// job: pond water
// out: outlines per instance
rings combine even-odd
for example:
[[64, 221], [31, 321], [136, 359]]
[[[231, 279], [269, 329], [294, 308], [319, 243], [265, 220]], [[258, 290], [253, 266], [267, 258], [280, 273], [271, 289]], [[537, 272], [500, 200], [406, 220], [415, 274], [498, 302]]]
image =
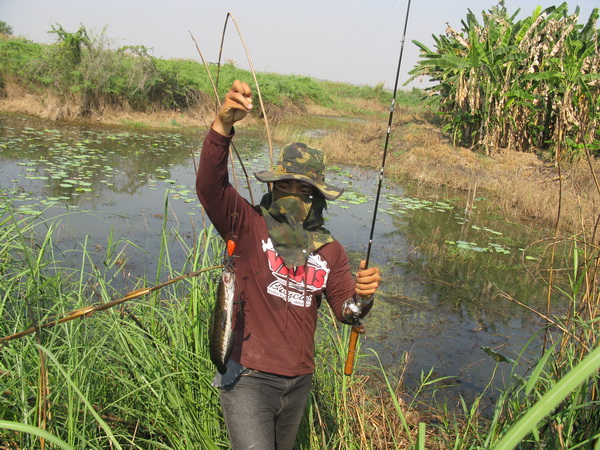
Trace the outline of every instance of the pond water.
[[[514, 359], [542, 325], [536, 315], [499, 295], [502, 291], [533, 308], [545, 309], [546, 287], [530, 275], [546, 264], [539, 248], [527, 246], [549, 233], [534, 227], [506, 222], [488, 206], [485, 198], [449, 191], [440, 193], [384, 181], [370, 262], [381, 267], [386, 277], [377, 304], [365, 322], [367, 333], [362, 339], [363, 349], [372, 348], [379, 354], [388, 374], [396, 381], [400, 375], [403, 355], [408, 353], [409, 362], [404, 377], [407, 386], [414, 386], [422, 373], [432, 371], [433, 378], [446, 377], [436, 395], [456, 406], [460, 395], [470, 401], [486, 387], [497, 365], [489, 351]], [[110, 239], [124, 239], [136, 244], [127, 248], [126, 271], [131, 278], [154, 273], [163, 222], [190, 240], [205, 223], [194, 189], [194, 167], [205, 131], [156, 131], [56, 123], [23, 116], [0, 114], [0, 187], [23, 214], [36, 214], [43, 210], [43, 217], [61, 219], [55, 235], [59, 249], [80, 248], [86, 237], [91, 253], [101, 259]], [[342, 242], [355, 262], [366, 254], [379, 173], [335, 165], [328, 172], [328, 182], [345, 187], [346, 193], [328, 206], [326, 227]], [[263, 136], [240, 131], [234, 140], [249, 174], [268, 167], [268, 149]], [[499, 363], [493, 385], [501, 387], [509, 374], [511, 364]], [[187, 255], [173, 247], [172, 265], [182, 264]], [[525, 355], [525, 360], [537, 356], [539, 344], [535, 338]], [[252, 184], [254, 202], [259, 201], [265, 187]], [[237, 168], [238, 182], [243, 185], [242, 172]], [[239, 188], [248, 196], [246, 187]]]

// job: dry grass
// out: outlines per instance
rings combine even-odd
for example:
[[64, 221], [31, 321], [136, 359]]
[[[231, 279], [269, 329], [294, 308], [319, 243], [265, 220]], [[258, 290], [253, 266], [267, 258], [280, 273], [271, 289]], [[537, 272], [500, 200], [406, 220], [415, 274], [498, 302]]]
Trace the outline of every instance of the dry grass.
[[200, 108], [183, 112], [171, 111], [138, 112], [123, 106], [105, 105], [87, 116], [81, 117], [81, 103], [76, 97], [68, 101], [48, 94], [38, 95], [23, 89], [16, 84], [7, 82], [4, 88], [4, 96], [0, 98], [0, 111], [30, 115], [53, 121], [76, 121], [80, 123], [87, 123], [113, 125], [127, 125], [163, 128], [176, 128], [209, 127], [214, 115], [212, 102], [207, 101]]
[[[322, 149], [326, 154], [330, 164], [345, 164], [373, 168], [380, 167], [383, 150], [382, 143], [385, 136], [385, 128], [380, 123], [373, 121], [365, 121], [361, 123], [352, 123], [349, 127], [347, 123], [317, 125], [313, 124], [307, 126], [300, 121], [284, 121], [273, 129], [273, 140], [280, 144], [296, 141], [304, 142], [310, 146]], [[313, 135], [305, 131], [311, 128], [318, 131]], [[322, 115], [333, 115], [330, 109], [327, 114], [321, 111]]]
[[[440, 141], [437, 145], [417, 146], [392, 158], [387, 172], [389, 176], [408, 178], [429, 185], [441, 185], [471, 191], [481, 190], [488, 198], [492, 198], [508, 218], [533, 220], [549, 227], [554, 227], [558, 216], [560, 199], [560, 215], [559, 228], [565, 231], [576, 231], [589, 230], [600, 211], [599, 197], [589, 165], [583, 162], [563, 164], [559, 179], [559, 169], [552, 164], [544, 163], [533, 154], [517, 152], [504, 152], [493, 157], [487, 157], [476, 154], [467, 149], [455, 147]], [[595, 174], [600, 168], [600, 164], [594, 163]]]
[[[558, 167], [551, 163], [545, 163], [532, 153], [506, 151], [489, 156], [480, 155], [468, 149], [453, 146], [442, 134], [439, 129], [420, 117], [405, 113], [395, 121], [384, 174], [391, 179], [406, 179], [430, 186], [445, 186], [481, 194], [495, 202], [508, 219], [534, 221], [544, 226], [554, 228], [559, 209], [559, 193], [561, 193], [559, 228], [566, 232], [589, 230], [600, 213], [600, 198], [587, 161], [562, 164], [560, 179]], [[329, 129], [325, 135], [318, 137], [303, 137], [298, 134], [298, 124], [277, 126], [275, 137], [276, 142], [287, 142], [301, 140], [326, 152], [330, 163], [354, 165], [376, 169], [381, 167], [387, 124], [371, 120], [342, 129]], [[595, 174], [600, 172], [600, 163], [594, 163]], [[319, 113], [324, 116], [325, 111], [321, 109]]]
[[[561, 195], [559, 229], [566, 232], [590, 230], [600, 212], [600, 198], [593, 174], [600, 172], [600, 162], [592, 162], [593, 173], [587, 161], [562, 164], [559, 179], [559, 169], [552, 163], [544, 162], [532, 153], [505, 151], [489, 156], [480, 155], [468, 149], [453, 146], [442, 134], [439, 128], [431, 124], [423, 117], [406, 113], [395, 117], [385, 170], [386, 177], [393, 179], [408, 179], [428, 186], [445, 186], [480, 194], [495, 202], [507, 218], [515, 220], [531, 220], [548, 227], [555, 227], [559, 210], [559, 192]], [[324, 136], [317, 139], [307, 139], [307, 143], [325, 150], [330, 162], [379, 168], [381, 164], [387, 124], [373, 120], [340, 130], [331, 130]]]
[[[418, 425], [421, 421], [426, 423], [437, 420], [432, 416], [428, 417], [408, 407], [400, 394], [395, 394], [397, 403], [401, 409], [410, 433], [409, 437], [401, 417], [396, 411], [395, 403], [389, 391], [372, 392], [374, 383], [367, 376], [361, 376], [355, 383], [350, 391], [350, 400], [348, 404], [348, 410], [354, 424], [352, 434], [359, 438], [363, 448], [371, 448], [381, 450], [389, 449], [408, 448], [417, 441]], [[436, 426], [427, 426], [427, 448], [433, 450], [447, 448], [443, 445], [444, 441], [441, 428]]]
[[365, 167], [376, 168], [380, 168], [383, 151], [382, 144], [385, 134], [380, 125], [373, 122], [368, 122], [364, 124], [359, 124], [352, 128], [356, 132], [338, 131], [328, 134], [321, 139], [322, 144], [321, 147], [326, 151], [329, 161], [333, 163], [340, 163]]

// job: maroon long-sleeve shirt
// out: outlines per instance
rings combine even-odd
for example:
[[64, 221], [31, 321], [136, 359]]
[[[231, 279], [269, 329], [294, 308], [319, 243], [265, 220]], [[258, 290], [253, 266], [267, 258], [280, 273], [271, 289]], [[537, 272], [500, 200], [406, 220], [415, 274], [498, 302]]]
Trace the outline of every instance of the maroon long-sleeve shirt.
[[196, 183], [197, 194], [211, 222], [222, 237], [228, 239], [235, 235], [235, 255], [236, 293], [234, 315], [234, 342], [231, 358], [248, 368], [286, 376], [294, 376], [312, 373], [314, 369], [314, 337], [317, 321], [317, 310], [324, 295], [338, 320], [342, 320], [342, 306], [344, 301], [355, 296], [355, 281], [350, 269], [346, 252], [338, 241], [330, 242], [309, 255], [304, 266], [293, 269], [286, 268], [270, 241], [265, 221], [260, 211], [244, 199], [229, 182], [227, 164], [231, 136], [226, 137], [211, 129], [204, 140]]

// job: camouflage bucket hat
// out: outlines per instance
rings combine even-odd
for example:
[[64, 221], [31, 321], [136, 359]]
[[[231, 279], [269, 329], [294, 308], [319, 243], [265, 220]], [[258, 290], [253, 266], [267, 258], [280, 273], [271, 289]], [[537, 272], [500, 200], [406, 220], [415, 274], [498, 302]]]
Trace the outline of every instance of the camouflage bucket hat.
[[325, 176], [326, 156], [322, 150], [309, 147], [305, 144], [301, 143], [292, 143], [287, 145], [282, 149], [277, 165], [273, 171], [265, 171], [254, 174], [257, 179], [262, 182], [272, 182], [286, 180], [295, 180], [303, 182], [312, 186], [318, 190], [327, 200], [335, 200], [343, 193], [343, 189], [331, 185], [325, 182]]

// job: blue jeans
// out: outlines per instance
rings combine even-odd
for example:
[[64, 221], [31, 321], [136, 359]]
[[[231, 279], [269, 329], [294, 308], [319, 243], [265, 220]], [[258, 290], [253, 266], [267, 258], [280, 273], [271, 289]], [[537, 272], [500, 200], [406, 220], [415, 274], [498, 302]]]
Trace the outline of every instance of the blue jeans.
[[262, 372], [246, 368], [232, 385], [219, 388], [221, 403], [231, 442], [233, 449], [282, 450], [293, 449], [297, 432], [302, 418], [312, 383], [312, 374], [293, 377], [287, 377]]

